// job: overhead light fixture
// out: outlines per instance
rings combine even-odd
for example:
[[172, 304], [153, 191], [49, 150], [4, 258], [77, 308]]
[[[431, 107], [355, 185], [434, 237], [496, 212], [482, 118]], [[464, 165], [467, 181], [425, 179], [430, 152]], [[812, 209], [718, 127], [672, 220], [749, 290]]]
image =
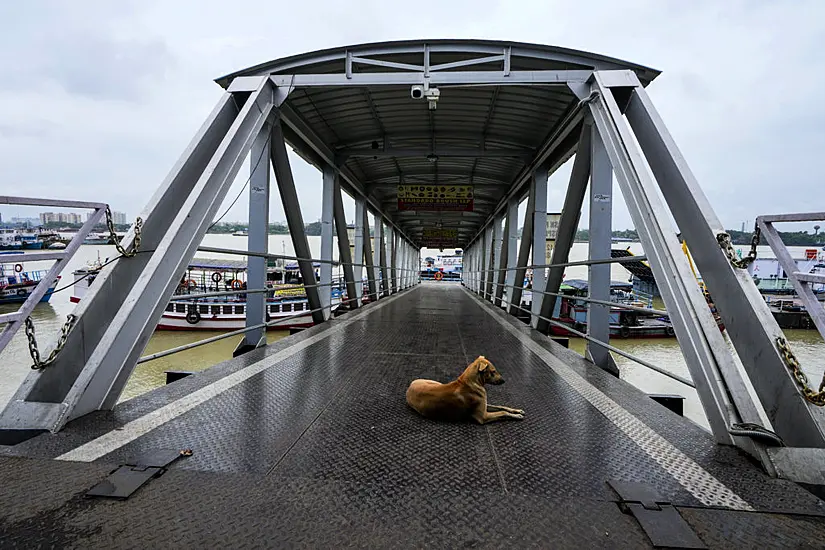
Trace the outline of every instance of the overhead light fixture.
[[436, 154], [432, 153], [426, 156], [427, 160], [433, 163], [437, 161], [438, 160], [438, 156]]

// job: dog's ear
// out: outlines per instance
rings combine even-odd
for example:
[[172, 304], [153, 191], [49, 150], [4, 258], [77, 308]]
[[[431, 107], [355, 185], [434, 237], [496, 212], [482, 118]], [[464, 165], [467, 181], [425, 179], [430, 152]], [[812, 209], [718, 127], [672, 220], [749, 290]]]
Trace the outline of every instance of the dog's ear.
[[487, 367], [488, 367], [489, 363], [484, 357], [485, 356], [479, 356], [476, 361], [478, 362], [478, 372], [482, 372], [486, 371]]

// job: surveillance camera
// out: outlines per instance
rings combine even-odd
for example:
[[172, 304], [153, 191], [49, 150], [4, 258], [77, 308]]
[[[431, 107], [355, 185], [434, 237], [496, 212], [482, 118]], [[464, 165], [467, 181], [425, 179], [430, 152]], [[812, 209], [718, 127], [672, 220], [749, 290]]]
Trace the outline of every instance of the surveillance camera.
[[422, 99], [424, 96], [424, 86], [422, 85], [413, 85], [411, 88], [411, 97], [414, 99]]

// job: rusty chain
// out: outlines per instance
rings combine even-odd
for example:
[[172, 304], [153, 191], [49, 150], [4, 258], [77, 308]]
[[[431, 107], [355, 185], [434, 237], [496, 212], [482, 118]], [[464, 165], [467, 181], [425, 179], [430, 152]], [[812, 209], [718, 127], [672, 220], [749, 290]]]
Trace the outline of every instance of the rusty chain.
[[801, 369], [801, 365], [791, 349], [789, 344], [784, 337], [780, 336], [776, 339], [777, 346], [786, 364], [791, 371], [805, 399], [811, 403], [820, 407], [825, 406], [825, 376], [825, 372], [817, 392], [811, 388], [807, 377]]
[[142, 217], [137, 217], [134, 224], [134, 237], [132, 249], [129, 253], [121, 245], [115, 230], [110, 208], [107, 204], [105, 211], [106, 223], [110, 234], [110, 238], [119, 253], [124, 257], [134, 257], [138, 252], [140, 247], [143, 222]]
[[749, 253], [743, 258], [738, 257], [733, 247], [730, 235], [725, 232], [717, 234], [716, 238], [720, 246], [732, 265], [737, 268], [746, 269], [757, 258], [757, 247], [760, 241], [761, 231], [757, 224], [755, 225], [751, 240], [751, 247]]
[[61, 329], [61, 334], [55, 347], [45, 361], [41, 361], [40, 354], [35, 336], [35, 329], [34, 324], [30, 317], [27, 317], [25, 321], [25, 332], [28, 342], [30, 354], [34, 362], [31, 368], [34, 370], [41, 370], [53, 363], [66, 344], [68, 336], [77, 319], [75, 315], [71, 314], [67, 316], [67, 320]]

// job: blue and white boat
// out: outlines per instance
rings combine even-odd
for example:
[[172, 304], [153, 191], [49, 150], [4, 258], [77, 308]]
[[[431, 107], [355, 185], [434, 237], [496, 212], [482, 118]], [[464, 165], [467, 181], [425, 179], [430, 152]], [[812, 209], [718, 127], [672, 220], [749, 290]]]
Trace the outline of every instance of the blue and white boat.
[[[5, 263], [6, 259], [11, 260], [16, 254], [2, 255], [4, 262], [0, 263], [0, 304], [15, 303], [21, 303], [27, 300], [39, 282], [47, 274], [45, 270], [26, 271], [23, 262]], [[39, 301], [48, 302], [60, 278], [59, 276]], [[21, 260], [23, 255], [19, 254]]]

